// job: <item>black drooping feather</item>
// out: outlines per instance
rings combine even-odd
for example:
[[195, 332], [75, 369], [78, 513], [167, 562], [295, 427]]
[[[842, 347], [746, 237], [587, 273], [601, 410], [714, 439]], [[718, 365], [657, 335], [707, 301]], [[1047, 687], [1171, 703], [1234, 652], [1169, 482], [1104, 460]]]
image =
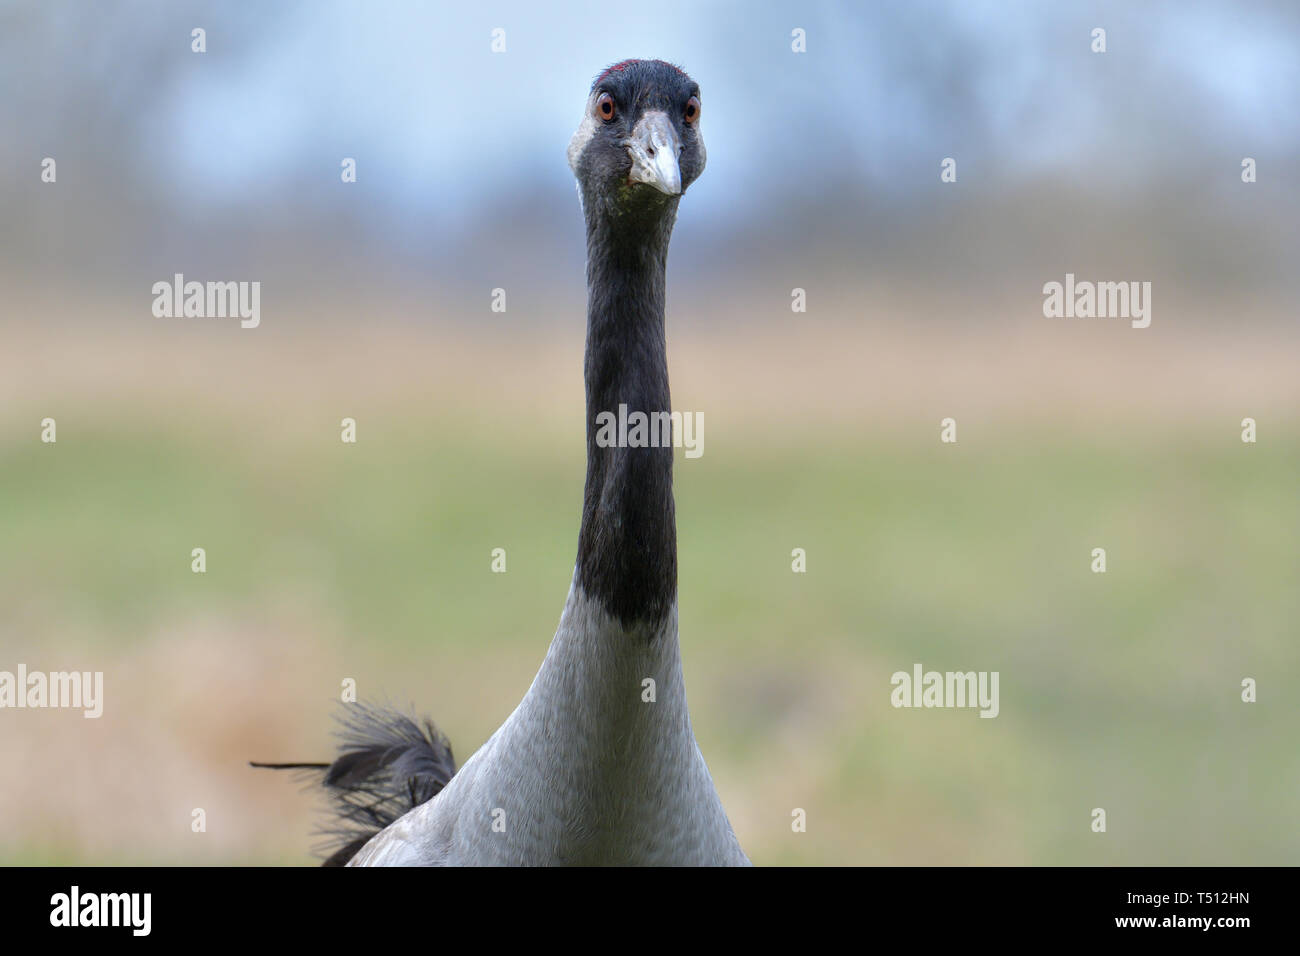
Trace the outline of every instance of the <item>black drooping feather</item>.
[[421, 723], [399, 711], [375, 705], [356, 703], [347, 705], [339, 717], [339, 755], [332, 764], [302, 763], [277, 764], [249, 762], [256, 767], [310, 771], [323, 784], [333, 803], [334, 823], [321, 829], [327, 841], [319, 850], [326, 856], [322, 866], [344, 866], [373, 836], [409, 811], [435, 797], [446, 785], [456, 771], [451, 745], [428, 718]]

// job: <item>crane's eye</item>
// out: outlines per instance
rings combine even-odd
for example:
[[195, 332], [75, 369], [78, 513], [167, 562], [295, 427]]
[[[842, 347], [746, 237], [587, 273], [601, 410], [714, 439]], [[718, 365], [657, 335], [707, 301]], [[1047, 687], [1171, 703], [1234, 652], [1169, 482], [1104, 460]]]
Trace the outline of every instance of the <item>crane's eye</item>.
[[602, 93], [598, 99], [596, 105], [597, 114], [606, 122], [610, 122], [614, 119], [616, 111], [614, 102], [609, 93]]
[[687, 102], [684, 114], [684, 119], [687, 124], [693, 124], [698, 120], [701, 110], [701, 104], [698, 97], [692, 96]]

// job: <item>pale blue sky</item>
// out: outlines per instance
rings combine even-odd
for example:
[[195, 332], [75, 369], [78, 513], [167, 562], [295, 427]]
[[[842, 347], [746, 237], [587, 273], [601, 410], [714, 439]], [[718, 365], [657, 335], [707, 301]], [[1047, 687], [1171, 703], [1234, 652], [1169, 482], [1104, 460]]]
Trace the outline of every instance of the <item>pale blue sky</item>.
[[[936, 254], [948, 257], [949, 272], [1052, 268], [1059, 254], [1122, 255], [1181, 271], [1188, 281], [1214, 274], [1257, 283], [1293, 256], [1300, 203], [1300, 4], [1257, 0], [1194, 0], [1177, 4], [940, 0], [913, 3], [813, 2], [453, 3], [337, 0], [252, 3], [53, 0], [0, 5], [0, 205], [13, 213], [0, 239], [4, 259], [124, 277], [169, 270], [172, 261], [289, 263], [296, 258], [319, 275], [322, 263], [361, 255], [437, 282], [487, 281], [504, 257], [518, 274], [567, 275], [583, 245], [565, 150], [595, 73], [628, 55], [679, 62], [702, 84], [709, 163], [682, 210], [693, 224], [674, 247], [717, 268], [722, 257], [761, 276], [772, 262], [838, 262], [892, 274], [926, 275]], [[61, 191], [54, 207], [31, 172], [41, 156], [59, 157]], [[941, 158], [957, 158], [960, 188], [936, 193]], [[1258, 159], [1261, 182], [1243, 194], [1238, 169], [1243, 155]], [[359, 161], [357, 186], [340, 189], [339, 162], [346, 155]], [[189, 52], [193, 26], [207, 29], [207, 54]], [[1106, 28], [1108, 52], [1091, 53], [1091, 30]], [[491, 30], [505, 28], [507, 53], [491, 53]], [[791, 30], [806, 30], [807, 53], [791, 53]], [[1127, 251], [1111, 240], [1132, 235]]]

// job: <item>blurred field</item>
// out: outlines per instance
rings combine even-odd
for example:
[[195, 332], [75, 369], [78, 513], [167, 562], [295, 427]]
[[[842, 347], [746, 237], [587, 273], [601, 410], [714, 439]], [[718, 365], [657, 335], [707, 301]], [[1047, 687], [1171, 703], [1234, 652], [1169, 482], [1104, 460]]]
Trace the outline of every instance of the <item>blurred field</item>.
[[[934, 337], [883, 339], [868, 326], [821, 330], [816, 338], [757, 328], [741, 342], [672, 330], [675, 405], [706, 413], [705, 457], [677, 462], [682, 643], [695, 729], [743, 844], [757, 863], [1293, 864], [1300, 858], [1297, 657], [1300, 439], [1291, 345], [1274, 340], [1162, 344], [1160, 368], [1141, 359], [1153, 339]], [[9, 773], [0, 789], [0, 862], [307, 863], [317, 803], [283, 777], [248, 770], [246, 759], [319, 759], [330, 752], [329, 717], [342, 678], [356, 678], [362, 695], [412, 703], [439, 721], [463, 761], [523, 695], [552, 635], [572, 570], [583, 472], [579, 335], [321, 332], [310, 340], [167, 329], [153, 338], [11, 331], [0, 366], [0, 668], [105, 670], [105, 714], [97, 722], [66, 711], [9, 711], [0, 726]], [[1000, 670], [1001, 716], [890, 708], [889, 674], [917, 662], [938, 670]], [[1260, 418], [1260, 444], [1242, 445], [1237, 422], [1248, 413]], [[938, 443], [938, 418], [958, 418], [959, 444]], [[338, 420], [357, 417], [359, 444], [340, 443]], [[58, 445], [38, 441], [43, 416], [58, 418]], [[1106, 546], [1110, 572], [1090, 574], [1089, 551]], [[1239, 702], [1241, 677], [1259, 680], [1259, 703]], [[489, 573], [491, 548], [508, 550], [508, 574]], [[1109, 833], [1089, 832], [1089, 811], [1107, 808]], [[208, 573], [190, 573], [190, 548], [207, 548]], [[808, 574], [790, 573], [791, 548], [807, 548]], [[793, 807], [808, 810], [808, 833], [790, 833]], [[208, 832], [190, 833], [192, 808], [207, 810]]]

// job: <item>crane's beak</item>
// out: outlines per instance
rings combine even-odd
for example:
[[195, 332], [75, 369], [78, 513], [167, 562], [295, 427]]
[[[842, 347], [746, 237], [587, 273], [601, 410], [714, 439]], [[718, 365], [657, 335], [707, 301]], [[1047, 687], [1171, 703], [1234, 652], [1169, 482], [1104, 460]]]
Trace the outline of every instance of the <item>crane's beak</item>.
[[678, 157], [682, 147], [677, 132], [667, 115], [661, 111], [649, 111], [639, 119], [625, 143], [632, 161], [632, 167], [629, 176], [630, 181], [646, 183], [671, 196], [680, 194], [682, 190]]

